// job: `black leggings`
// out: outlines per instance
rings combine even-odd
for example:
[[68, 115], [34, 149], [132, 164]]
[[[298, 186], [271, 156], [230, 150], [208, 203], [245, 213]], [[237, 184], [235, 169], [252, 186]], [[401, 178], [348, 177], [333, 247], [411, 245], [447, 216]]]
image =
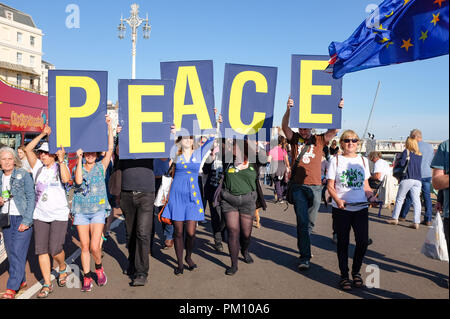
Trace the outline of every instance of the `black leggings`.
[[241, 214], [236, 211], [232, 211], [224, 213], [227, 228], [228, 232], [228, 245], [232, 264], [231, 267], [237, 269], [238, 262], [239, 248], [240, 247], [243, 254], [247, 251], [250, 244], [251, 235], [253, 224], [253, 216], [246, 214]]
[[[178, 266], [179, 269], [183, 269], [183, 255], [184, 247], [186, 246], [186, 256], [185, 260], [191, 268], [192, 266], [196, 264], [192, 261], [191, 256], [194, 248], [196, 227], [197, 222], [189, 220], [187, 221], [173, 221], [174, 227], [174, 245], [177, 258]], [[185, 231], [186, 229], [186, 244], [184, 246], [184, 234], [183, 229], [186, 224]]]
[[352, 270], [352, 274], [358, 274], [361, 268], [364, 256], [366, 252], [368, 244], [368, 208], [357, 211], [350, 211], [338, 209], [333, 206], [332, 211], [333, 225], [337, 235], [337, 252], [339, 264], [339, 268], [341, 273], [341, 278], [348, 278], [348, 274], [349, 270], [348, 265], [348, 251], [350, 232], [351, 228], [353, 228], [356, 244], [354, 252]]

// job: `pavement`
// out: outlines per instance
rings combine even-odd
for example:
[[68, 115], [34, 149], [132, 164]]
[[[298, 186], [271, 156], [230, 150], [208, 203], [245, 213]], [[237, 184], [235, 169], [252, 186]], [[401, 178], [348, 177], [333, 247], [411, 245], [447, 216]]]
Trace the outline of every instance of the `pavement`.
[[[161, 225], [156, 221], [156, 236], [150, 261], [149, 281], [144, 287], [131, 287], [129, 277], [122, 273], [127, 267], [127, 250], [125, 246], [125, 224], [119, 220], [115, 222], [109, 239], [105, 242], [103, 264], [109, 282], [103, 287], [94, 286], [92, 292], [82, 293], [79, 278], [80, 259], [76, 231], [71, 229], [66, 238], [66, 258], [73, 257], [68, 261], [74, 271], [70, 276], [67, 287], [61, 288], [54, 282], [55, 290], [47, 299], [238, 299], [430, 299], [449, 299], [448, 285], [449, 263], [426, 258], [420, 251], [429, 227], [421, 225], [419, 230], [408, 229], [413, 213], [409, 214], [407, 221], [395, 226], [384, 223], [392, 214], [386, 209], [382, 209], [382, 216], [378, 218], [378, 208], [369, 209], [369, 232], [373, 242], [368, 248], [361, 271], [362, 276], [369, 287], [345, 292], [338, 289], [339, 273], [335, 244], [331, 241], [331, 210], [322, 205], [318, 215], [314, 232], [311, 236], [313, 258], [309, 270], [302, 272], [298, 271], [298, 255], [296, 239], [296, 221], [293, 207], [274, 203], [272, 189], [263, 185], [268, 208], [261, 212], [261, 229], [253, 228], [250, 252], [254, 260], [254, 264], [245, 264], [240, 255], [239, 270], [234, 276], [225, 276], [225, 270], [231, 264], [226, 243], [223, 252], [217, 252], [210, 246], [213, 242], [209, 210], [205, 213], [207, 223], [198, 225], [196, 247], [192, 258], [199, 267], [193, 271], [185, 270], [182, 276], [174, 276], [173, 271], [176, 266], [175, 249], [161, 249]], [[42, 278], [31, 243], [27, 268], [28, 290], [21, 293], [21, 297], [35, 299]], [[7, 277], [7, 262], [0, 265], [0, 291], [5, 290]], [[349, 266], [351, 267], [354, 244], [354, 238], [352, 233], [349, 251]]]

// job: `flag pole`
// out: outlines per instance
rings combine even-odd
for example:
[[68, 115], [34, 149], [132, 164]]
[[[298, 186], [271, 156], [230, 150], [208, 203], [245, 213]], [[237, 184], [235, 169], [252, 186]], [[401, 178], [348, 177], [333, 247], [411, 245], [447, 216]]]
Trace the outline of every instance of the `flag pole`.
[[[364, 132], [362, 136], [362, 139], [366, 140], [366, 133], [367, 133], [370, 122], [373, 112], [375, 104], [378, 94], [381, 82], [379, 80], [378, 83], [375, 96], [372, 105], [371, 110], [369, 116]], [[362, 145], [361, 146], [362, 148]]]

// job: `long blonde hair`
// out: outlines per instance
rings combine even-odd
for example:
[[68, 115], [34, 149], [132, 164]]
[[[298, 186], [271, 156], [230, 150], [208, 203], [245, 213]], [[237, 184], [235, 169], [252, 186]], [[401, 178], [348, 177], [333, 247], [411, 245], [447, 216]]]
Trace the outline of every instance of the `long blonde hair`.
[[408, 137], [406, 140], [405, 144], [405, 148], [410, 151], [416, 154], [417, 155], [421, 156], [422, 154], [419, 149], [418, 143], [416, 139], [414, 138]]

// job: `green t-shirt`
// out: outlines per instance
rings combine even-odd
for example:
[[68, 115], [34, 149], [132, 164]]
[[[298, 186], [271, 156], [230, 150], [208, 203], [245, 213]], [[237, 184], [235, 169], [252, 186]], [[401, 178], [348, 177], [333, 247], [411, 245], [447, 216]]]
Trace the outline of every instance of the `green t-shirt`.
[[225, 177], [224, 184], [225, 188], [233, 195], [244, 195], [256, 190], [256, 186], [257, 172], [256, 168], [251, 165], [246, 169], [240, 170], [233, 166], [230, 166], [225, 173]]
[[[431, 168], [437, 169], [444, 170], [444, 174], [449, 174], [449, 139], [440, 144], [436, 152], [431, 164]], [[443, 190], [444, 199], [443, 210], [445, 218], [449, 218], [449, 187]]]

